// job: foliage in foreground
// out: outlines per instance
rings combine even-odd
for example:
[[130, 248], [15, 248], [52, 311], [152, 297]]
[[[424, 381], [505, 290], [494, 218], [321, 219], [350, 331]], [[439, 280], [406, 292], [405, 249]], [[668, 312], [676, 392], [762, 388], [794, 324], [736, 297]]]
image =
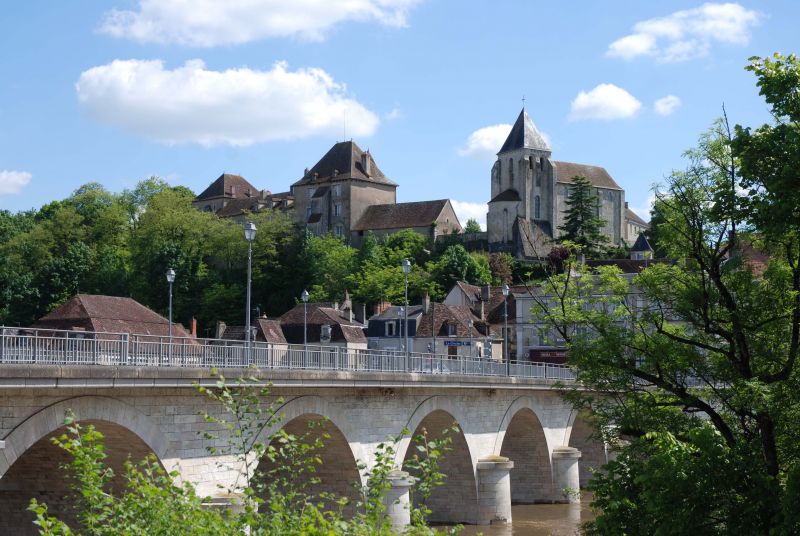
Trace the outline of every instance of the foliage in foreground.
[[[47, 536], [82, 534], [94, 536], [117, 535], [285, 535], [291, 534], [368, 536], [393, 534], [384, 499], [390, 488], [389, 476], [395, 466], [397, 437], [377, 446], [374, 466], [358, 465], [368, 485], [353, 482], [358, 499], [351, 505], [348, 498], [313, 490], [320, 481], [315, 472], [322, 462], [320, 453], [328, 436], [322, 431], [326, 422], [311, 422], [307, 431], [300, 435], [289, 434], [281, 426], [282, 419], [276, 410], [283, 401], [269, 398], [269, 388], [255, 388], [249, 380], [238, 380], [232, 388], [220, 377], [214, 389], [199, 388], [222, 406], [224, 412], [204, 415], [211, 431], [203, 434], [210, 443], [209, 454], [232, 458], [220, 468], [237, 470], [241, 479], [234, 488], [224, 490], [234, 506], [208, 507], [208, 499], [199, 497], [189, 482], [176, 486], [177, 472], [167, 473], [153, 456], [136, 463], [125, 461], [122, 487], [113, 485], [114, 472], [105, 462], [106, 456], [102, 434], [91, 425], [83, 427], [69, 413], [65, 421], [68, 433], [53, 439], [53, 443], [67, 452], [72, 460], [66, 465], [75, 502], [75, 519], [70, 524], [49, 514], [47, 505], [33, 499], [28, 509], [35, 514], [40, 534]], [[440, 460], [450, 448], [451, 438], [447, 429], [440, 439], [430, 441], [425, 431], [412, 442], [413, 453], [404, 465], [416, 478], [413, 490], [414, 504], [410, 506], [411, 524], [404, 534], [422, 536], [437, 533], [426, 526], [430, 511], [426, 504], [434, 488], [442, 483], [445, 476], [439, 469]]]
[[752, 58], [750, 67], [778, 121], [753, 131], [737, 126], [732, 134], [724, 117], [701, 137], [697, 148], [687, 152], [688, 167], [669, 176], [666, 186], [656, 191], [658, 218], [653, 222], [658, 249], [676, 260], [672, 263], [654, 263], [633, 278], [608, 265], [589, 272], [567, 255], [564, 272], [543, 283], [549, 298], [541, 300], [533, 312], [567, 341], [570, 363], [576, 367], [579, 381], [605, 396], [574, 390], [569, 395], [578, 408], [592, 412], [598, 430], [617, 450], [617, 457], [589, 483], [599, 515], [586, 529], [593, 534], [721, 535], [726, 534], [800, 534], [798, 495], [800, 484], [800, 373], [796, 364], [800, 350], [800, 211], [797, 167], [791, 164], [800, 160], [800, 60], [777, 55], [772, 59]]

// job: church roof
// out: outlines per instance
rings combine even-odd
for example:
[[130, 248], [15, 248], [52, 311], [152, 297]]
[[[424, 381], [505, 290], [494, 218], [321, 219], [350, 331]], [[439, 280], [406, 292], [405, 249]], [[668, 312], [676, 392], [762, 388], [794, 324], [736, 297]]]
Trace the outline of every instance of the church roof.
[[653, 249], [649, 243], [644, 233], [640, 232], [638, 237], [636, 241], [631, 249], [632, 252], [638, 252], [653, 251]]
[[602, 167], [569, 162], [555, 161], [556, 173], [556, 179], [558, 183], [570, 184], [575, 176], [584, 176], [594, 187], [599, 188], [622, 190], [622, 189], [609, 174], [606, 169]]
[[[398, 185], [386, 177], [376, 164], [369, 151], [364, 151], [353, 141], [337, 142], [299, 181], [295, 182], [293, 186], [325, 182], [336, 180], [354, 179], [392, 186]], [[362, 157], [365, 153], [369, 161], [369, 173], [362, 166]]]
[[643, 226], [649, 226], [649, 224], [645, 221], [637, 214], [632, 210], [626, 206], [625, 213], [625, 218], [628, 220]]
[[241, 176], [227, 173], [223, 173], [200, 194], [196, 197], [196, 201], [200, 201], [213, 198], [222, 197], [243, 198], [256, 196], [260, 193], [258, 189]]
[[537, 129], [533, 122], [523, 108], [498, 154], [518, 149], [526, 148], [546, 151], [550, 151], [550, 148], [542, 135]]
[[377, 205], [369, 206], [352, 230], [357, 231], [362, 231], [382, 229], [400, 229], [429, 226], [438, 219], [449, 202], [448, 199]]
[[517, 190], [513, 189], [507, 189], [496, 196], [489, 201], [489, 203], [507, 201], [520, 201], [521, 199]]

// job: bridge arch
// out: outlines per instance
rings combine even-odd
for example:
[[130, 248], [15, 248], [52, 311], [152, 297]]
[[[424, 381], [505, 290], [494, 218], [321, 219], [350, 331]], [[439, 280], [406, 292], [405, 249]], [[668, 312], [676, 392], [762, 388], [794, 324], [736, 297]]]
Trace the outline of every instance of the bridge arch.
[[[450, 449], [440, 460], [439, 470], [446, 475], [442, 480], [443, 485], [434, 487], [426, 505], [431, 509], [430, 520], [434, 522], [457, 523], [476, 523], [478, 511], [477, 488], [475, 470], [476, 462], [460, 420], [450, 412], [439, 408], [435, 408], [418, 418], [411, 417], [410, 423], [417, 423], [414, 427], [409, 426], [412, 438], [425, 432], [428, 440], [437, 440], [442, 438], [446, 430], [456, 425], [456, 430], [449, 432], [451, 438]], [[402, 468], [414, 475], [414, 471], [409, 467], [409, 462], [417, 451], [409, 446], [411, 441], [407, 441], [404, 448]], [[441, 401], [430, 404], [441, 405]], [[416, 500], [412, 492], [412, 501]]]
[[[364, 460], [360, 444], [352, 442], [349, 438], [353, 437], [350, 422], [340, 409], [318, 396], [300, 396], [287, 402], [277, 409], [275, 422], [266, 426], [259, 439], [267, 444], [273, 436], [282, 429], [297, 437], [304, 437], [310, 445], [318, 439], [322, 440], [322, 448], [313, 452], [321, 458], [322, 463], [316, 466], [315, 474], [303, 474], [298, 477], [309, 480], [312, 476], [319, 479], [319, 483], [299, 482], [306, 485], [305, 491], [314, 496], [318, 496], [324, 492], [351, 499], [351, 507], [359, 497], [352, 483], [364, 484], [362, 475], [358, 468], [358, 463]], [[255, 467], [261, 478], [267, 478], [270, 473], [283, 478], [297, 478], [298, 475], [282, 471], [281, 467], [264, 456]]]
[[549, 448], [544, 429], [537, 414], [528, 405], [523, 405], [508, 415], [509, 419], [502, 432], [498, 432], [500, 447], [499, 455], [506, 457], [514, 462], [514, 467], [510, 473], [511, 499], [513, 503], [531, 504], [550, 501], [552, 497], [552, 468]]
[[156, 424], [148, 417], [140, 412], [134, 407], [115, 398], [99, 396], [81, 396], [60, 401], [44, 408], [29, 417], [13, 429], [5, 439], [5, 447], [2, 452], [6, 459], [0, 458], [0, 479], [11, 465], [35, 443], [63, 426], [66, 410], [72, 410], [78, 421], [98, 421], [111, 423], [129, 430], [144, 442], [160, 461], [168, 457], [168, 441]]
[[33, 522], [34, 516], [25, 509], [33, 496], [48, 505], [50, 513], [69, 523], [74, 519], [71, 504], [67, 499], [68, 486], [61, 466], [69, 461], [69, 455], [49, 440], [66, 432], [63, 422], [66, 410], [71, 409], [80, 423], [92, 425], [103, 434], [107, 457], [105, 463], [114, 470], [115, 477], [111, 483], [112, 488], [122, 489], [124, 482], [122, 466], [129, 455], [134, 462], [154, 453], [162, 465], [166, 450], [166, 441], [152, 422], [133, 407], [114, 398], [89, 396], [64, 400], [43, 409], [21, 423], [6, 437], [6, 448], [0, 451], [7, 464], [0, 479], [0, 533], [17, 534], [38, 534]]

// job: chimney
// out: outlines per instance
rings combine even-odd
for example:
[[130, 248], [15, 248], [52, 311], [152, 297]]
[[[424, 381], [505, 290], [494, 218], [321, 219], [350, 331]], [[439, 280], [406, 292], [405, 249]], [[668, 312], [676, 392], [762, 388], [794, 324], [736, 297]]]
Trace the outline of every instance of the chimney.
[[361, 323], [366, 323], [367, 319], [366, 318], [366, 305], [365, 303], [361, 303], [360, 305], [359, 303], [359, 311], [355, 319]]
[[491, 286], [487, 284], [482, 286], [480, 300], [484, 302], [489, 302], [491, 298]]
[[624, 205], [625, 209], [628, 209], [629, 207], [629, 202], [627, 201], [625, 201]]
[[313, 180], [317, 180], [319, 175], [316, 171], [313, 175]]
[[219, 320], [217, 324], [215, 338], [217, 339], [221, 339], [226, 329], [226, 324]]
[[309, 172], [309, 168], [304, 168], [304, 173], [303, 175], [304, 177], [308, 175]]
[[197, 335], [197, 321], [195, 317], [193, 316], [191, 320], [191, 335], [194, 337], [198, 336]]
[[384, 312], [390, 307], [391, 307], [391, 303], [384, 300], [382, 300], [375, 305], [375, 314], [378, 315]]
[[368, 151], [361, 154], [361, 161], [362, 169], [366, 176], [370, 176], [371, 173], [370, 156]]
[[338, 169], [334, 169], [333, 172], [333, 177], [337, 177], [338, 175]]
[[426, 293], [423, 300], [423, 313], [427, 315], [430, 309], [430, 294]]

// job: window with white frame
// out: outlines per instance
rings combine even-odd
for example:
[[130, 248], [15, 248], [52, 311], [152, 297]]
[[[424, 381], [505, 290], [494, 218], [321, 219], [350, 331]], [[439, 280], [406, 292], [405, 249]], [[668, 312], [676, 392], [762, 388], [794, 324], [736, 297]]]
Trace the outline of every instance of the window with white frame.
[[386, 328], [386, 336], [391, 337], [395, 336], [396, 334], [396, 325], [394, 321], [390, 321], [385, 324]]

